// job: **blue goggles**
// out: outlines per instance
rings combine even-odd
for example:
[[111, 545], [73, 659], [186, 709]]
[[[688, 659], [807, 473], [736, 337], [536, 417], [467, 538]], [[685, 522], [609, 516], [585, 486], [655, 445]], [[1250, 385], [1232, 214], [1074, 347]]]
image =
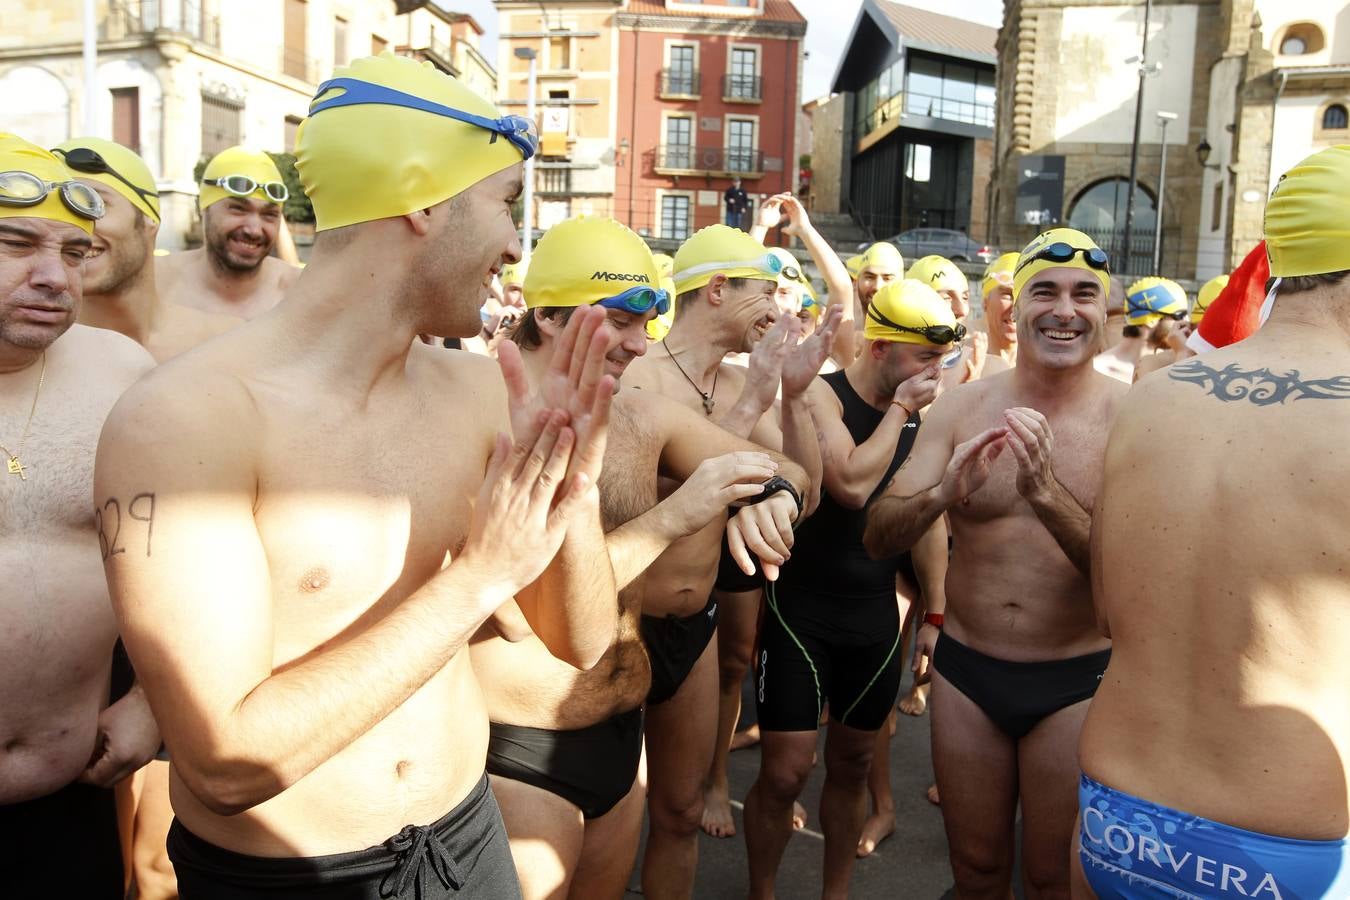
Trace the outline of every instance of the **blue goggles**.
[[510, 115], [492, 119], [450, 107], [385, 86], [350, 78], [338, 77], [319, 84], [315, 97], [319, 97], [332, 89], [341, 89], [345, 93], [314, 102], [309, 111], [311, 116], [328, 109], [365, 104], [376, 104], [403, 107], [431, 113], [476, 126], [492, 133], [492, 143], [499, 134], [512, 143], [522, 154], [524, 159], [530, 159], [536, 153], [538, 145], [537, 129], [533, 120], [522, 116]]
[[669, 311], [671, 303], [668, 293], [663, 289], [646, 286], [635, 286], [617, 295], [602, 299], [595, 304], [604, 308], [620, 310], [640, 315], [645, 314], [655, 307], [658, 315], [664, 315]]

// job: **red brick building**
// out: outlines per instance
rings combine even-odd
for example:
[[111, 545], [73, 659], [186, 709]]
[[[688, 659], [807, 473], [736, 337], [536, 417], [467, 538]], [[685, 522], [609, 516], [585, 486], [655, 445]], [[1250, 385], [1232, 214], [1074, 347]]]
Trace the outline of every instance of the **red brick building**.
[[615, 173], [613, 215], [640, 233], [658, 238], [682, 239], [699, 228], [724, 220], [723, 194], [738, 176], [754, 207], [758, 200], [793, 188], [798, 167], [795, 151], [805, 19], [789, 0], [710, 0], [701, 3], [672, 0], [629, 0], [614, 16], [619, 31]]

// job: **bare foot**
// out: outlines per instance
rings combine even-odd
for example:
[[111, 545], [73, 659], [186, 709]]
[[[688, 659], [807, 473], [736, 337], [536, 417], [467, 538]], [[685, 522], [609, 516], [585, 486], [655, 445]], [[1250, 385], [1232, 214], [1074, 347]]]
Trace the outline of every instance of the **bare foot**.
[[730, 750], [734, 751], [743, 749], [757, 745], [760, 741], [760, 729], [757, 723], [741, 731], [734, 733], [730, 746]]
[[794, 831], [803, 829], [807, 822], [807, 813], [803, 806], [798, 802], [794, 800], [793, 809], [793, 827]]
[[925, 713], [927, 704], [930, 685], [919, 685], [912, 688], [910, 692], [899, 702], [898, 707], [901, 713], [911, 716], [920, 716]]
[[725, 838], [734, 836], [737, 832], [729, 801], [727, 788], [710, 785], [705, 788], [705, 803], [701, 825], [703, 831], [712, 837]]
[[926, 796], [929, 802], [935, 805], [940, 805], [940, 798], [937, 786], [934, 784], [927, 789]]
[[856, 852], [857, 858], [865, 858], [869, 856], [875, 851], [876, 847], [895, 831], [896, 825], [894, 810], [874, 813], [867, 818], [864, 824]]

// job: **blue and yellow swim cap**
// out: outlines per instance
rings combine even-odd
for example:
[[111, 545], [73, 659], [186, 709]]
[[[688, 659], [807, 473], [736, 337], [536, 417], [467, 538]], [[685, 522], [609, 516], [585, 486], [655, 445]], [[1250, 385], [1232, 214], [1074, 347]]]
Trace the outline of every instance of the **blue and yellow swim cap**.
[[[439, 107], [495, 123], [505, 120], [497, 108], [458, 80], [437, 70], [430, 62], [419, 62], [387, 52], [339, 67], [310, 104], [311, 114], [299, 127], [296, 142], [297, 169], [315, 213], [317, 231], [404, 215], [437, 205], [490, 176], [523, 161], [525, 155], [510, 138], [497, 131], [430, 110]], [[328, 105], [346, 96], [353, 90], [348, 105]]]
[[1126, 291], [1125, 319], [1128, 325], [1150, 327], [1156, 324], [1165, 316], [1186, 313], [1188, 308], [1186, 293], [1176, 282], [1165, 278], [1151, 276], [1137, 280]]

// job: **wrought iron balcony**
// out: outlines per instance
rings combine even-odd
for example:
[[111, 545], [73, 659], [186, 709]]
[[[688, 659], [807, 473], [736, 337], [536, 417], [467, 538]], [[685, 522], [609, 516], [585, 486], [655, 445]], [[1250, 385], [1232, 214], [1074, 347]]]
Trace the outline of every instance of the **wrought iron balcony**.
[[722, 96], [725, 101], [732, 102], [756, 103], [762, 101], [762, 80], [759, 76], [730, 74], [722, 77]]
[[655, 149], [654, 170], [659, 174], [681, 175], [688, 174], [734, 176], [756, 178], [764, 174], [762, 151], [745, 148], [699, 147], [687, 145], [660, 145]]
[[658, 88], [660, 97], [699, 97], [701, 93], [701, 74], [695, 70], [680, 68], [678, 69], [664, 69], [660, 71]]
[[116, 40], [163, 31], [183, 35], [217, 49], [220, 48], [219, 17], [207, 15], [201, 3], [190, 0], [114, 0], [110, 5], [102, 24], [100, 37], [105, 40]]

